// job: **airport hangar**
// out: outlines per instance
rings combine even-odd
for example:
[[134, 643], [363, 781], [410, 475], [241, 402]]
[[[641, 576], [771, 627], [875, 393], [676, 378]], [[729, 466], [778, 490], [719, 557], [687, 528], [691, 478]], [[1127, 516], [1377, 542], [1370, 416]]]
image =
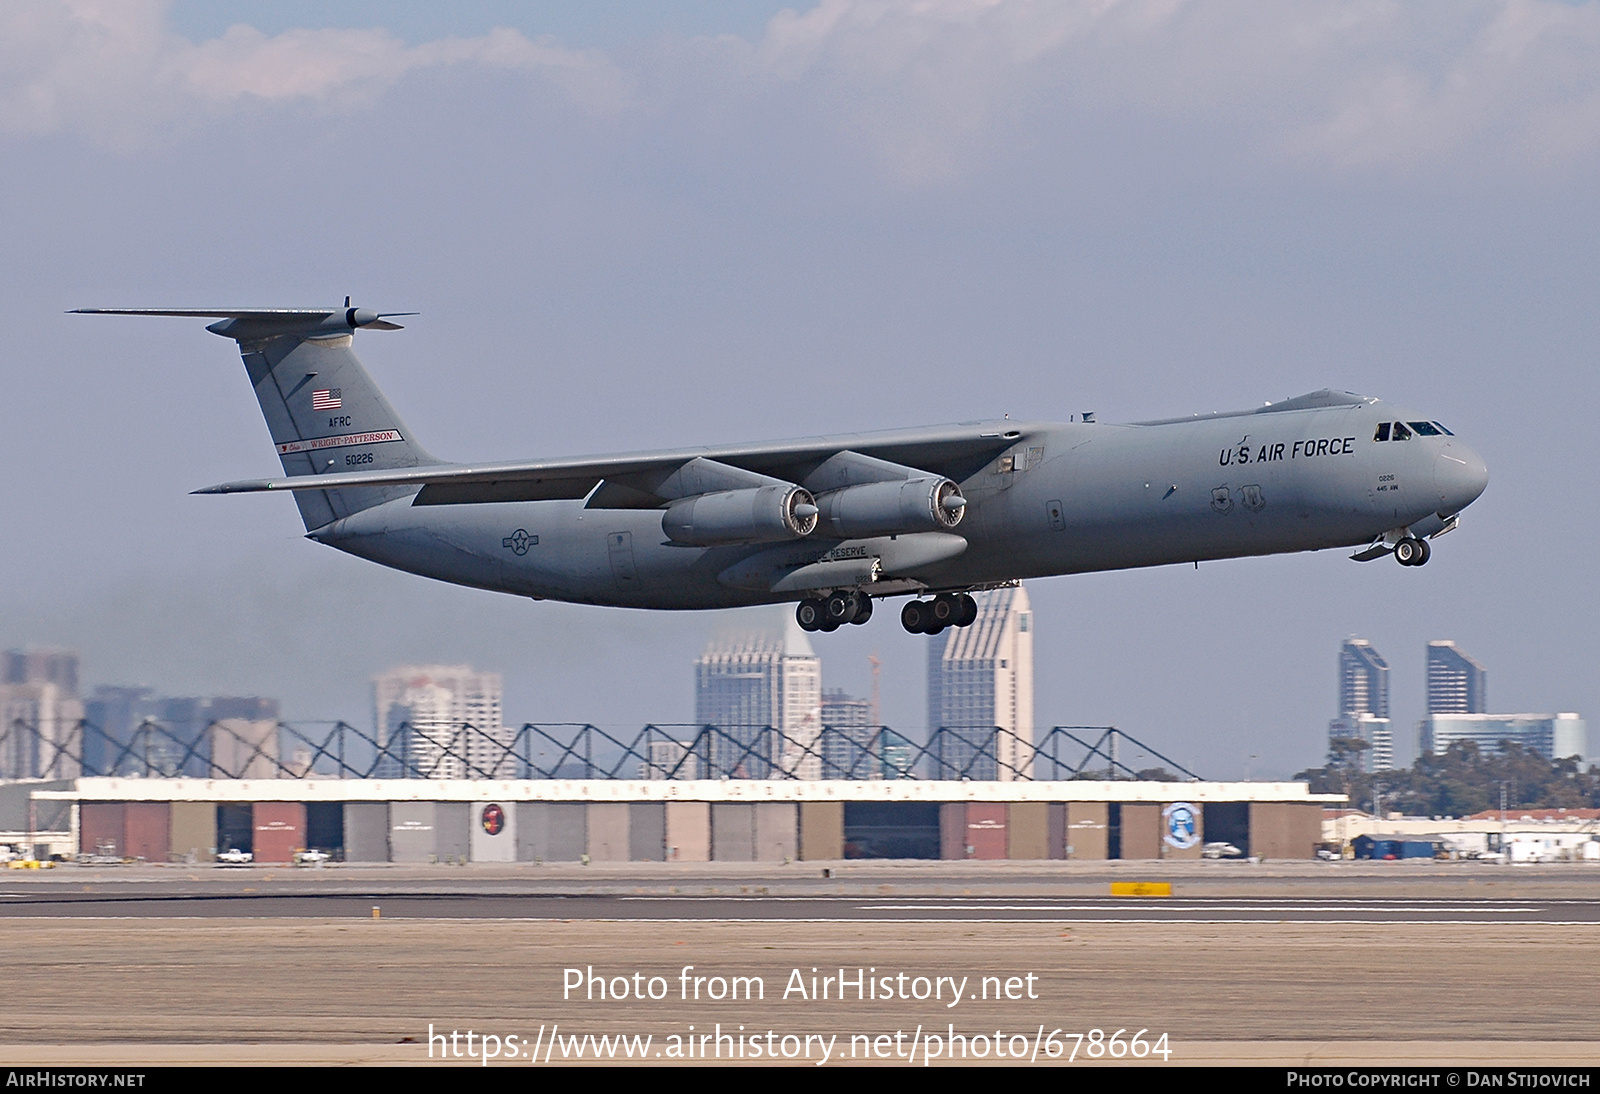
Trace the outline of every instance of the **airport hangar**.
[[1, 828], [28, 826], [39, 849], [160, 862], [205, 862], [229, 847], [253, 852], [256, 862], [291, 862], [300, 849], [319, 848], [346, 862], [587, 862], [828, 861], [848, 858], [978, 860], [1141, 860], [1199, 858], [1207, 841], [1228, 841], [1248, 854], [1273, 859], [1312, 859], [1321, 836], [1323, 808], [1345, 802], [1343, 796], [1311, 794], [1304, 782], [805, 780], [635, 780], [241, 779], [86, 777], [52, 782], [14, 783], [0, 795]]

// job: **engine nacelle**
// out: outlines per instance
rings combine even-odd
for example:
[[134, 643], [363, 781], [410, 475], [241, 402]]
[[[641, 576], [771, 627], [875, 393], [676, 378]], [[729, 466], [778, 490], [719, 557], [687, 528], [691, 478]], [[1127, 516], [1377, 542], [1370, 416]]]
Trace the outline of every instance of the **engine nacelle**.
[[785, 541], [808, 536], [817, 526], [817, 507], [810, 492], [799, 486], [777, 484], [752, 488], [703, 494], [673, 502], [662, 518], [663, 531], [673, 543], [695, 546], [712, 546]]
[[868, 483], [825, 493], [818, 498], [819, 523], [826, 534], [847, 538], [929, 531], [948, 531], [960, 524], [966, 503], [956, 482], [936, 476], [925, 476], [904, 480]]

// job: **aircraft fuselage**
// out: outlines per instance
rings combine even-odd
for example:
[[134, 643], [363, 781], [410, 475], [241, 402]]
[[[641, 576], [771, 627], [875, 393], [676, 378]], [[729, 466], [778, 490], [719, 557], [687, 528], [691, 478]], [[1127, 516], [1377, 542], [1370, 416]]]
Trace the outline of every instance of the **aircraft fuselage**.
[[[1015, 438], [1003, 452], [958, 482], [968, 505], [956, 533], [967, 542], [962, 552], [864, 587], [872, 595], [982, 587], [1018, 579], [1365, 545], [1399, 528], [1419, 537], [1436, 533], [1484, 489], [1484, 462], [1456, 438], [1446, 434], [1377, 441], [1378, 425], [1422, 419], [1375, 399], [1359, 404], [1126, 425], [1091, 422], [1062, 424], [976, 423], [974, 435]], [[581, 499], [419, 507], [409, 495], [355, 514], [312, 534], [321, 542], [382, 564], [451, 582], [534, 597], [594, 604], [663, 609], [716, 608], [797, 600], [807, 591], [730, 586], [727, 572], [745, 559], [772, 554], [772, 574], [822, 560], [876, 552], [888, 558], [906, 536], [826, 539], [816, 535], [788, 543], [688, 548], [666, 540], [659, 509], [589, 509]]]

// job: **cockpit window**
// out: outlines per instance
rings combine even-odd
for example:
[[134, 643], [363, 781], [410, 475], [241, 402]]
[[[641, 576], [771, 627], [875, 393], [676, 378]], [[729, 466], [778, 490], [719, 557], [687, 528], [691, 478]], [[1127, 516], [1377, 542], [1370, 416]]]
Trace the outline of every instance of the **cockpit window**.
[[1453, 432], [1449, 430], [1440, 423], [1438, 422], [1431, 423], [1445, 435], [1454, 436]]
[[1442, 432], [1431, 423], [1423, 421], [1414, 421], [1408, 423], [1413, 430], [1420, 436], [1440, 436]]
[[1406, 427], [1405, 423], [1399, 422], [1395, 422], [1391, 439], [1399, 441], [1408, 439], [1411, 435], [1411, 431]]
[[1374, 439], [1375, 442], [1387, 442], [1390, 438], [1391, 423], [1387, 422], [1378, 423]]

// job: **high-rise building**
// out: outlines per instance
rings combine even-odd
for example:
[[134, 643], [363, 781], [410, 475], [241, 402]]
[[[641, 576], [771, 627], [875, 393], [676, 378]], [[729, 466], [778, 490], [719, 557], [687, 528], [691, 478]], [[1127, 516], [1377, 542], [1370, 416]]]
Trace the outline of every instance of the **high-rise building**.
[[639, 778], [653, 780], [675, 778], [681, 780], [693, 780], [701, 778], [700, 757], [689, 752], [689, 742], [669, 740], [651, 740], [648, 744], [646, 753], [647, 759], [640, 764]]
[[510, 749], [512, 734], [503, 724], [501, 676], [493, 673], [478, 673], [468, 666], [433, 666], [400, 666], [373, 679], [375, 725], [378, 742], [386, 752], [378, 766], [379, 776], [448, 779], [479, 778], [517, 778], [525, 775]]
[[1486, 670], [1476, 660], [1459, 650], [1453, 641], [1431, 641], [1427, 649], [1427, 714], [1479, 714], [1488, 712], [1486, 698]]
[[1367, 640], [1352, 637], [1343, 643], [1339, 660], [1340, 685], [1339, 714], [1364, 714], [1386, 719], [1390, 716], [1389, 705], [1388, 664]]
[[81, 775], [83, 704], [55, 683], [46, 682], [0, 684], [0, 779], [60, 779], [75, 778]]
[[[1033, 619], [1025, 589], [1019, 585], [975, 594], [978, 605], [977, 619], [967, 628], [952, 628], [929, 639], [928, 688], [928, 722], [930, 731], [949, 729], [939, 756], [945, 777], [960, 772], [970, 779], [1004, 781], [1031, 777], [1033, 734]], [[993, 733], [993, 748], [986, 746]]]
[[[162, 697], [149, 687], [97, 686], [85, 704], [85, 725], [82, 757], [85, 774], [219, 777], [245, 770], [251, 778], [278, 777], [278, 700], [258, 697]], [[244, 735], [251, 744], [241, 752], [235, 733]], [[217, 729], [225, 721], [235, 729]]]
[[1425, 754], [1443, 755], [1454, 742], [1467, 741], [1475, 743], [1483, 754], [1499, 753], [1504, 743], [1513, 743], [1550, 761], [1575, 756], [1583, 767], [1590, 759], [1585, 721], [1575, 712], [1552, 714], [1431, 714], [1419, 723], [1419, 751]]
[[160, 721], [163, 713], [162, 701], [150, 687], [101, 685], [94, 688], [85, 704], [85, 729], [82, 755], [85, 775], [145, 774], [143, 748], [136, 755], [131, 751], [136, 730], [147, 721]]
[[841, 689], [824, 690], [821, 708], [821, 722], [826, 731], [822, 744], [824, 777], [864, 779], [879, 778], [881, 773], [871, 754], [873, 739], [877, 727], [873, 726], [870, 700], [851, 697]]
[[0, 778], [69, 778], [81, 775], [83, 705], [77, 699], [79, 654], [65, 649], [9, 650], [0, 655]]
[[1365, 714], [1351, 714], [1329, 721], [1330, 756], [1334, 752], [1333, 742], [1337, 740], [1360, 740], [1367, 746], [1361, 752], [1357, 769], [1367, 773], [1394, 770], [1393, 726], [1390, 719], [1378, 718]]
[[[253, 719], [242, 717], [219, 717], [207, 723], [211, 768], [228, 777], [246, 779], [261, 779], [282, 777], [280, 766], [280, 727], [275, 717]], [[305, 770], [297, 772], [303, 776], [309, 770], [309, 756], [306, 756]]]
[[1389, 713], [1389, 665], [1367, 640], [1352, 637], [1344, 642], [1339, 655], [1339, 716], [1329, 723], [1330, 753], [1335, 740], [1361, 740], [1368, 746], [1361, 752], [1360, 769], [1366, 772], [1392, 770], [1394, 765], [1393, 731]]
[[[718, 729], [709, 751], [707, 775], [769, 778], [775, 765], [801, 779], [822, 778], [822, 763], [818, 751], [821, 727], [821, 664], [804, 633], [792, 618], [787, 618], [781, 630], [741, 634], [711, 641], [696, 662], [696, 722]], [[770, 728], [782, 734], [783, 745], [765, 731]]]
[[54, 684], [63, 698], [76, 698], [78, 693], [79, 656], [75, 651], [56, 649], [12, 650], [0, 655], [0, 684]]

